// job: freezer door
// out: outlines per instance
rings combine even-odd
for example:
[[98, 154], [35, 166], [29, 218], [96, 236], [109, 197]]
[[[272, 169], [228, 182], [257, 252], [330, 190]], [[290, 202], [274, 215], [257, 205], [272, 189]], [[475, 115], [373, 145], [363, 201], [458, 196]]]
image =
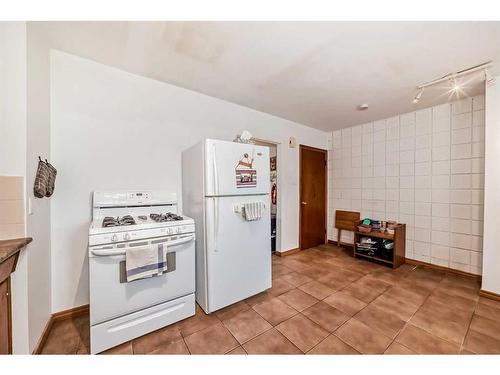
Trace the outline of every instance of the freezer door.
[[205, 141], [205, 196], [249, 195], [253, 194], [270, 193], [270, 172], [269, 147], [261, 146], [209, 139]]
[[[256, 196], [206, 198], [207, 248], [208, 313], [212, 312], [261, 292], [271, 287], [271, 249], [270, 226], [270, 208], [269, 195], [260, 195]], [[254, 221], [246, 221], [241, 214], [234, 212], [244, 203], [259, 201], [264, 202], [265, 208], [261, 219]]]

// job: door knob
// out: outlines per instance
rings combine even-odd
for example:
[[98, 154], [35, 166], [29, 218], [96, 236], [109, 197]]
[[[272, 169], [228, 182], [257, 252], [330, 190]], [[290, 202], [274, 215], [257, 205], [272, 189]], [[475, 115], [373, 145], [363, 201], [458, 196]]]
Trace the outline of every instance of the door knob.
[[302, 201], [301, 204], [303, 205], [307, 205], [307, 202]]

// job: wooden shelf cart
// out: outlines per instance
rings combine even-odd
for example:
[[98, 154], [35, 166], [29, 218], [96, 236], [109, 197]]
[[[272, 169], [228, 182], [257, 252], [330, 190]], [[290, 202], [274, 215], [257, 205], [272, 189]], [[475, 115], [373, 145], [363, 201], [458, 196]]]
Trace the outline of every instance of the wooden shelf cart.
[[[357, 231], [357, 225], [354, 233], [354, 241], [353, 256], [378, 262], [389, 265], [393, 268], [397, 268], [405, 262], [406, 227], [406, 224], [398, 224], [394, 229], [394, 234], [389, 234], [385, 232], [377, 231], [373, 231], [369, 233], [365, 233]], [[357, 244], [360, 240], [361, 237], [367, 237], [386, 240], [391, 240], [394, 242], [393, 251], [393, 259], [386, 259], [361, 253], [357, 251]], [[362, 221], [358, 221], [358, 225], [362, 223]]]

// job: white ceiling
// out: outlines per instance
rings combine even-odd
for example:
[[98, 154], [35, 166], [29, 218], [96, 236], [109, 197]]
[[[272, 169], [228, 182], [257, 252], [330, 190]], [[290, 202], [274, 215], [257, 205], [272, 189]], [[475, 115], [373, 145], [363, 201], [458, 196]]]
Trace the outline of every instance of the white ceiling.
[[[498, 60], [500, 56], [500, 22], [46, 22], [35, 25], [47, 32], [51, 48], [55, 48], [129, 71], [207, 94], [323, 130], [331, 130], [387, 117], [448, 101], [444, 88], [426, 91], [418, 105], [412, 104], [416, 85], [490, 60]], [[483, 86], [477, 78], [466, 90], [469, 96], [483, 91]], [[368, 102], [368, 111], [357, 111], [357, 105]]]

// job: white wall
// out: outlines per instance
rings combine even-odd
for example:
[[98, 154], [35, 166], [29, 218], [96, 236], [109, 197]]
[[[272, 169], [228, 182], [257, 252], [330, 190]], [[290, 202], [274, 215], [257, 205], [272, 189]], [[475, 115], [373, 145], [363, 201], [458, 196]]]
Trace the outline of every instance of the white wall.
[[181, 199], [181, 151], [206, 137], [231, 140], [244, 129], [248, 129], [257, 138], [280, 143], [278, 147], [281, 213], [281, 251], [298, 247], [298, 148], [288, 149], [288, 137], [295, 136], [299, 143], [326, 149], [328, 134], [302, 125], [168, 84], [138, 76], [113, 68], [54, 50], [51, 59], [51, 158], [58, 171], [57, 188], [52, 200], [51, 222], [53, 311], [58, 311], [88, 303], [87, 232], [90, 218], [91, 192], [100, 189], [160, 188], [175, 191]]
[[22, 22], [0, 22], [0, 174], [7, 175], [24, 176], [26, 161], [25, 153], [26, 149], [26, 65], [26, 24]]
[[336, 240], [337, 233], [333, 228], [335, 209], [360, 210], [361, 216], [384, 220], [393, 219], [407, 224], [406, 257], [481, 275], [482, 255], [484, 171], [484, 96], [478, 96], [422, 110], [333, 132], [329, 164], [329, 239]]
[[499, 168], [500, 154], [500, 76], [497, 76], [495, 85], [487, 85], [486, 90], [486, 118], [485, 171], [485, 201], [484, 218], [485, 222], [484, 233], [484, 247], [482, 289], [493, 293], [500, 294], [500, 274], [499, 270], [500, 262], [500, 232], [498, 224], [498, 219], [500, 211], [500, 168]]
[[50, 235], [50, 208], [51, 200], [47, 198], [40, 199], [33, 196], [33, 186], [39, 157], [50, 159], [50, 108], [49, 49], [39, 23], [27, 22], [27, 119], [26, 158], [26, 196], [32, 200], [32, 214], [27, 215], [27, 234], [34, 239], [28, 250], [28, 260], [29, 346], [30, 352], [34, 349], [51, 315], [51, 262]]
[[[26, 173], [26, 22], [0, 22], [0, 176], [21, 176], [24, 180]], [[24, 250], [20, 255], [15, 273], [11, 277], [12, 285], [13, 353], [29, 353], [28, 304], [28, 254]], [[22, 232], [21, 236], [25, 235], [26, 229], [24, 225], [17, 232]]]
[[13, 321], [13, 353], [23, 354], [32, 353], [51, 314], [50, 257], [50, 201], [46, 199], [40, 200], [33, 197], [32, 187], [37, 165], [37, 155], [49, 157], [49, 109], [49, 51], [36, 24], [21, 22], [0, 22], [0, 175], [12, 175], [23, 176], [25, 183], [24, 201], [28, 196], [33, 201], [33, 215], [27, 215], [25, 206], [25, 235], [33, 238], [33, 242], [22, 252], [15, 272], [12, 277]]

